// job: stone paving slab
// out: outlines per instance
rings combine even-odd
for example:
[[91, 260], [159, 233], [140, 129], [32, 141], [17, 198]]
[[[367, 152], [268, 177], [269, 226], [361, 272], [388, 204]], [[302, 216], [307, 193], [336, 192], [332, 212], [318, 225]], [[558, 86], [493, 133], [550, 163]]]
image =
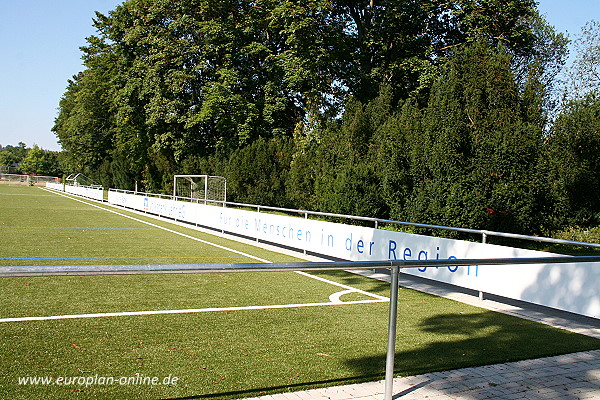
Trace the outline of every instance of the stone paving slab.
[[[507, 400], [578, 400], [591, 399], [600, 400], [600, 350], [595, 350], [533, 360], [529, 360], [472, 368], [467, 368], [444, 372], [439, 372], [407, 377], [398, 377], [394, 379], [394, 400], [484, 400], [488, 399]], [[251, 400], [358, 400], [383, 399], [384, 387], [383, 381], [310, 390], [301, 392], [278, 394], [252, 398]]]
[[[421, 375], [394, 378], [394, 400], [600, 400], [600, 349], [551, 357], [425, 374]], [[478, 297], [447, 286], [433, 284], [401, 275], [400, 286], [406, 287], [526, 319], [533, 320], [560, 328], [594, 337], [600, 338], [600, 321], [585, 317], [579, 318], [572, 314], [559, 312], [524, 303], [505, 302], [500, 299], [482, 300]], [[358, 384], [308, 390], [291, 394], [278, 394], [253, 398], [248, 400], [382, 400], [384, 396], [384, 381], [377, 381]], [[367, 270], [360, 274], [389, 281], [389, 275]]]

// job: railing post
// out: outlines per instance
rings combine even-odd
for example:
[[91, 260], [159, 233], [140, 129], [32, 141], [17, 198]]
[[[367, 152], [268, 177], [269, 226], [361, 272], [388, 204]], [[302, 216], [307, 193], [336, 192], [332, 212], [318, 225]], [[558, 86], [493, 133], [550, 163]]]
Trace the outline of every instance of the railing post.
[[389, 318], [387, 351], [386, 360], [385, 385], [384, 394], [384, 400], [393, 400], [393, 386], [394, 370], [395, 352], [396, 348], [395, 344], [396, 336], [397, 314], [398, 304], [399, 276], [399, 267], [394, 265], [391, 269], [390, 296]]

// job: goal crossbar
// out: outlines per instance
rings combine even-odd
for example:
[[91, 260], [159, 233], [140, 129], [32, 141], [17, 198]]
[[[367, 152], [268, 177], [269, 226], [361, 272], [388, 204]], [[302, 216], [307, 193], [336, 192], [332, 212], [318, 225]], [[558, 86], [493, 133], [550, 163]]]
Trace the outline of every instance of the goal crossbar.
[[[173, 190], [173, 198], [188, 198], [206, 201], [211, 201], [226, 202], [226, 178], [221, 176], [217, 176], [194, 174], [186, 175], [182, 174], [174, 175]], [[184, 187], [181, 183], [183, 181], [187, 183]], [[186, 193], [181, 193], [182, 190]]]

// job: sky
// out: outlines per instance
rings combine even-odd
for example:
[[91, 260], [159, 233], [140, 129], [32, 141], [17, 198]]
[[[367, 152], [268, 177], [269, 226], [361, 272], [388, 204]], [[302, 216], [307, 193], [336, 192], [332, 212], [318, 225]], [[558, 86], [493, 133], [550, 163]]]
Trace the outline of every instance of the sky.
[[[56, 137], [51, 130], [58, 112], [59, 102], [67, 87], [67, 80], [83, 69], [79, 47], [86, 44], [85, 38], [96, 33], [91, 23], [96, 11], [106, 13], [121, 4], [123, 0], [0, 0], [0, 145], [16, 145], [23, 141], [29, 148], [35, 144], [47, 150], [61, 150]], [[572, 39], [580, 33], [583, 26], [591, 20], [600, 21], [600, 0], [539, 0], [539, 11], [558, 32], [568, 33]]]

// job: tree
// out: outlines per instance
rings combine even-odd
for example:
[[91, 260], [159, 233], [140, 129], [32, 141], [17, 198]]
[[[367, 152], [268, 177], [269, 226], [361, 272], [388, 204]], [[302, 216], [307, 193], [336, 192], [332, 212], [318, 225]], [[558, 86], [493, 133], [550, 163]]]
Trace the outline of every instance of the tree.
[[338, 49], [335, 54], [336, 76], [352, 95], [366, 102], [377, 96], [380, 85], [391, 85], [395, 100], [405, 99], [410, 95], [425, 96], [437, 73], [437, 69], [454, 48], [477, 41], [486, 41], [493, 46], [501, 44], [512, 54], [515, 67], [525, 71], [534, 58], [543, 58], [546, 63], [556, 62], [555, 52], [551, 49], [564, 38], [553, 34], [552, 29], [540, 18], [534, 0], [456, 0], [447, 2], [402, 0], [365, 0], [359, 1], [333, 0], [335, 23], [343, 27]]
[[600, 216], [600, 98], [594, 94], [589, 94], [582, 98], [574, 99], [565, 104], [554, 124], [546, 145], [548, 153], [546, 167], [548, 171], [548, 180], [552, 186], [556, 208], [555, 214], [559, 223], [585, 226], [593, 223], [597, 223]]
[[592, 20], [584, 26], [580, 35], [574, 42], [574, 46], [576, 55], [570, 70], [569, 75], [570, 85], [567, 89], [567, 96], [570, 98], [584, 98], [588, 94], [593, 93], [598, 94], [600, 91], [600, 22]]
[[418, 161], [416, 146], [422, 136], [422, 112], [415, 99], [409, 99], [399, 105], [398, 109], [393, 112], [389, 109], [389, 117], [379, 125], [373, 134], [373, 138], [369, 150], [369, 156], [370, 162], [376, 172], [378, 184], [378, 191], [385, 211], [380, 217], [390, 219], [404, 219], [408, 216], [406, 212], [415, 183], [413, 179], [413, 163]]
[[28, 149], [26, 148], [26, 144], [20, 141], [17, 146], [8, 145], [0, 149], [0, 167], [4, 168], [8, 172], [18, 172], [14, 166], [20, 164], [27, 154]]
[[579, 225], [586, 226], [597, 222], [600, 217], [600, 176], [598, 172], [600, 168], [600, 82], [600, 23], [592, 21], [585, 25], [580, 36], [575, 41], [575, 59], [568, 72], [569, 81], [560, 110], [546, 140], [545, 150], [547, 153], [545, 166], [552, 189], [555, 221], [556, 225]]
[[59, 113], [52, 130], [56, 134], [70, 164], [74, 168], [73, 172], [83, 172], [93, 177], [104, 160], [110, 159], [113, 148], [114, 126], [113, 122], [114, 118], [111, 112], [113, 93], [111, 83], [113, 79], [110, 62], [105, 61], [106, 55], [98, 55], [94, 57], [88, 54], [87, 64], [94, 66], [75, 76], [70, 80], [66, 91], [59, 104]]
[[411, 137], [412, 150], [411, 171], [415, 185], [406, 216], [414, 221], [516, 232], [533, 232], [539, 229], [537, 168], [543, 127], [527, 122], [522, 112], [523, 99], [510, 68], [511, 55], [501, 48], [491, 48], [486, 42], [477, 42], [457, 50], [432, 89], [431, 99], [424, 113], [421, 135]]
[[[101, 159], [120, 158], [135, 176], [159, 189], [167, 177], [190, 157], [207, 156], [219, 152], [224, 155], [261, 137], [290, 137], [296, 124], [303, 119], [307, 108], [319, 109], [332, 81], [327, 66], [332, 41], [327, 42], [329, 28], [327, 24], [328, 8], [323, 2], [314, 0], [277, 3], [269, 1], [204, 1], [129, 0], [107, 15], [98, 14], [95, 23], [99, 35], [88, 39], [89, 45], [83, 49], [86, 69], [67, 91], [55, 129], [61, 141], [78, 159], [80, 165], [99, 165]], [[78, 119], [77, 115], [102, 114], [107, 110], [107, 118]], [[91, 101], [91, 95], [104, 106], [98, 110]], [[108, 123], [101, 126], [91, 126], [92, 121]]]
[[34, 144], [33, 148], [29, 149], [20, 166], [22, 171], [28, 174], [51, 176], [61, 176], [62, 172], [59, 166], [58, 154], [57, 152], [49, 151], [42, 149], [38, 146]]
[[[174, 172], [198, 173], [205, 168], [231, 175], [232, 192], [241, 199], [261, 199], [337, 212], [379, 216], [391, 215], [468, 224], [507, 226], [515, 230], [526, 230], [526, 219], [533, 215], [534, 193], [528, 191], [522, 171], [532, 172], [528, 156], [536, 160], [535, 147], [545, 121], [550, 79], [562, 57], [564, 43], [540, 17], [533, 0], [454, 0], [450, 2], [402, 0], [308, 0], [275, 2], [268, 0], [128, 0], [106, 15], [98, 14], [94, 22], [98, 32], [83, 49], [85, 70], [70, 82], [54, 127], [73, 167], [106, 182], [130, 187], [136, 181], [147, 191], [168, 191]], [[266, 187], [279, 187], [277, 196], [265, 196]], [[519, 215], [516, 195], [527, 202]], [[271, 158], [277, 150], [284, 154], [269, 162], [259, 151]], [[479, 189], [474, 198], [467, 196], [474, 184]], [[479, 56], [488, 69], [480, 72]], [[252, 176], [275, 174], [258, 181]], [[435, 161], [423, 157], [430, 153]]]
[[286, 181], [289, 171], [292, 153], [292, 142], [286, 139], [275, 138], [268, 140], [260, 138], [249, 145], [233, 152], [225, 169], [224, 174], [227, 179], [229, 200], [238, 202], [283, 207], [289, 206], [286, 190]]

